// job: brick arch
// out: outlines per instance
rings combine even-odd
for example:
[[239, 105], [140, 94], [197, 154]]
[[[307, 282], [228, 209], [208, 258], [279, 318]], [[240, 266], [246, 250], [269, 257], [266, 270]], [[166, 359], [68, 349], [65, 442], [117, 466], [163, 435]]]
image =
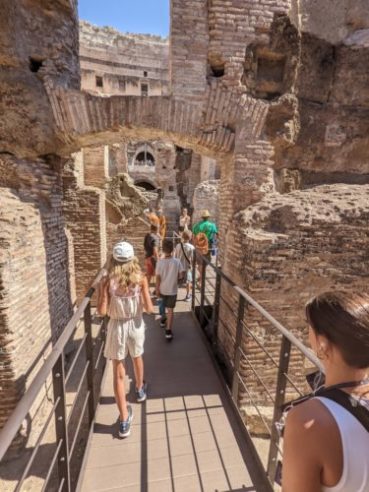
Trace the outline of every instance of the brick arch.
[[151, 97], [123, 96], [99, 97], [82, 91], [68, 90], [46, 84], [60, 138], [73, 150], [93, 144], [106, 143], [107, 141], [123, 137], [134, 139], [170, 138], [174, 143], [208, 155], [230, 154], [234, 152], [236, 133], [243, 135], [250, 141], [258, 140], [269, 107], [266, 103], [225, 87], [222, 82], [213, 81], [208, 87], [201, 102], [187, 101], [170, 96], [155, 96]]

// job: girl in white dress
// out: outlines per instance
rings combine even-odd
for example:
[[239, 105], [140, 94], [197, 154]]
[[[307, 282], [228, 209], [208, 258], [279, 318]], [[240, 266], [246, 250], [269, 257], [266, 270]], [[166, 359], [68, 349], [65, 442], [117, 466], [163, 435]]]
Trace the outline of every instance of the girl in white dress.
[[127, 242], [120, 242], [114, 246], [112, 257], [108, 271], [100, 283], [98, 299], [98, 311], [100, 315], [108, 315], [109, 319], [104, 356], [113, 361], [114, 391], [115, 397], [119, 411], [119, 437], [127, 437], [130, 433], [131, 422], [133, 417], [131, 405], [127, 405], [125, 391], [125, 370], [124, 361], [128, 354], [132, 357], [135, 376], [137, 401], [142, 403], [146, 398], [146, 389], [143, 378], [144, 370], [142, 355], [144, 351], [145, 327], [142, 312], [153, 313], [153, 307], [148, 288], [147, 280], [142, 272], [131, 244]]

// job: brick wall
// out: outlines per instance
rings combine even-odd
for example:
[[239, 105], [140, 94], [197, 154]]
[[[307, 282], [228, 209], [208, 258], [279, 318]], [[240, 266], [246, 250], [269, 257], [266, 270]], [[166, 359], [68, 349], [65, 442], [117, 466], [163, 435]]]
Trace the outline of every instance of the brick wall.
[[[208, 45], [209, 41], [207, 0], [171, 0], [170, 64], [171, 90], [177, 97], [183, 97], [197, 100], [201, 99], [206, 89], [207, 57]], [[187, 35], [191, 32], [191, 36]]]
[[57, 170], [60, 164], [57, 160], [47, 162], [41, 159], [33, 161], [18, 160], [8, 157], [0, 160], [0, 175], [1, 179], [0, 196], [1, 205], [0, 216], [0, 360], [1, 364], [0, 379], [1, 392], [0, 417], [0, 427], [16, 404], [42, 363], [51, 346], [67, 323], [72, 313], [68, 273], [68, 244], [64, 229], [64, 221], [62, 213], [62, 191], [60, 175]]
[[64, 212], [67, 226], [73, 238], [75, 270], [75, 279], [77, 302], [81, 301], [99, 270], [104, 264], [106, 260], [106, 233], [105, 210], [105, 194], [101, 190], [90, 187], [86, 187], [76, 190], [66, 190], [64, 196]]
[[[278, 320], [307, 343], [307, 326], [304, 320], [304, 305], [312, 296], [329, 289], [368, 290], [369, 271], [365, 267], [369, 259], [369, 235], [366, 230], [369, 216], [369, 185], [323, 185], [310, 190], [298, 191], [285, 195], [269, 194], [256, 204], [239, 213], [231, 223], [226, 258], [227, 270], [233, 280], [241, 285]], [[226, 321], [220, 331], [221, 345], [228, 358], [233, 358], [235, 327], [235, 315], [237, 311], [238, 299], [226, 288], [223, 293], [231, 309], [221, 304], [220, 316]], [[278, 357], [280, 340], [270, 325], [252, 310], [248, 310], [247, 326], [273, 356]], [[244, 346], [254, 367], [271, 383], [275, 382], [276, 372], [256, 343], [248, 336], [244, 341]], [[291, 364], [291, 371], [294, 377], [302, 379], [306, 363], [298, 353], [294, 352]], [[243, 373], [250, 387], [257, 388], [258, 384], [249, 367], [243, 367]]]

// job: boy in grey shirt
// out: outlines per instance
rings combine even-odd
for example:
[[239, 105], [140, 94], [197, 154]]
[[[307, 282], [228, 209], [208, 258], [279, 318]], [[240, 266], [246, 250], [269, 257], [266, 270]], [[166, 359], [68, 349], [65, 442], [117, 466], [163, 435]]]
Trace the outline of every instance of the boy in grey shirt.
[[[164, 254], [164, 258], [159, 259], [156, 266], [156, 295], [161, 298], [160, 304], [161, 326], [165, 327], [165, 336], [168, 341], [172, 340], [173, 336], [172, 331], [173, 324], [174, 310], [176, 304], [178, 288], [178, 281], [183, 275], [185, 271], [179, 259], [173, 257], [173, 242], [169, 239], [164, 239], [162, 248]], [[166, 315], [166, 308], [167, 310], [167, 318]]]

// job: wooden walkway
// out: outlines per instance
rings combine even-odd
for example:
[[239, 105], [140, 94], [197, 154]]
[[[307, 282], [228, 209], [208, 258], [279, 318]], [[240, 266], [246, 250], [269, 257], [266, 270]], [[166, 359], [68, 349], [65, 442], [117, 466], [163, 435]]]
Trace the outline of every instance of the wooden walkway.
[[[164, 338], [164, 331], [153, 316], [147, 317], [147, 326], [145, 352], [145, 378], [148, 383], [148, 400], [142, 404], [135, 403], [133, 382], [128, 399], [132, 404], [134, 415], [131, 435], [124, 440], [118, 439], [117, 412], [113, 394], [111, 364], [107, 367], [93, 433], [87, 452], [79, 490], [83, 492], [111, 491], [134, 492], [197, 492], [254, 491], [245, 462], [247, 451], [243, 444], [237, 421], [232, 412], [226, 393], [206, 347], [198, 327], [189, 311], [189, 303], [179, 302], [176, 310], [173, 342], [168, 343]], [[131, 366], [128, 371], [133, 374]]]

